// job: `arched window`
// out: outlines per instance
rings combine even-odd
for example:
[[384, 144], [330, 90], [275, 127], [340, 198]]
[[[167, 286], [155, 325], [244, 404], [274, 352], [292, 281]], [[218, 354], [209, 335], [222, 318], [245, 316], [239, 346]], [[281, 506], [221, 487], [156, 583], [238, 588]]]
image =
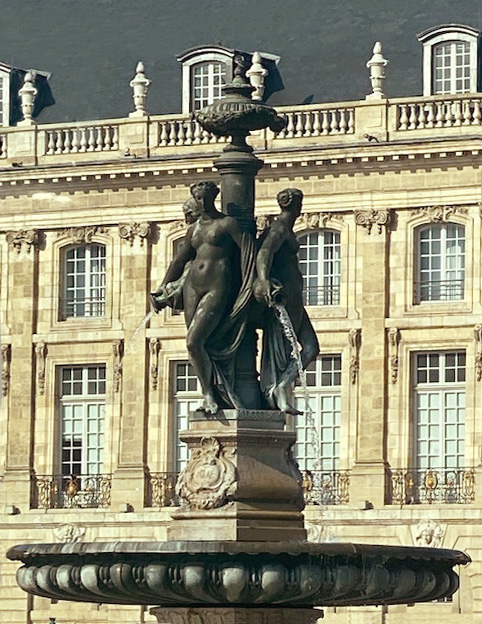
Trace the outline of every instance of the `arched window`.
[[423, 92], [424, 96], [442, 94], [457, 94], [477, 91], [477, 73], [478, 57], [477, 50], [479, 31], [468, 26], [453, 24], [431, 27], [417, 36], [423, 45]]
[[304, 281], [304, 305], [314, 305], [323, 306], [340, 304], [341, 258], [340, 233], [333, 230], [321, 230], [306, 233], [298, 238], [300, 244], [299, 257], [300, 267]]
[[459, 300], [464, 298], [465, 264], [465, 230], [464, 226], [451, 223], [445, 224], [433, 224], [419, 228], [417, 239], [417, 276], [415, 282], [414, 304], [429, 301]]
[[105, 315], [106, 275], [106, 249], [105, 245], [97, 243], [71, 246], [63, 250], [63, 259], [62, 270], [63, 284], [60, 310], [62, 319], [73, 317], [101, 317]]

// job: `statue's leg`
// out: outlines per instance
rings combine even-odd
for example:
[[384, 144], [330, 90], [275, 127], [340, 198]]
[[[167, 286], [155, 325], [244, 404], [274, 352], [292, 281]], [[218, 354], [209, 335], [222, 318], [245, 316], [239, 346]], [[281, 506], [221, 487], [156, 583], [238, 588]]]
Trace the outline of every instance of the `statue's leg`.
[[190, 320], [187, 335], [187, 347], [191, 363], [200, 382], [204, 398], [203, 409], [208, 413], [215, 413], [219, 410], [214, 396], [213, 379], [213, 369], [211, 360], [206, 350], [205, 345], [209, 337], [218, 326], [224, 315], [226, 306], [222, 293], [217, 294], [210, 292], [203, 296], [197, 305], [196, 309]]

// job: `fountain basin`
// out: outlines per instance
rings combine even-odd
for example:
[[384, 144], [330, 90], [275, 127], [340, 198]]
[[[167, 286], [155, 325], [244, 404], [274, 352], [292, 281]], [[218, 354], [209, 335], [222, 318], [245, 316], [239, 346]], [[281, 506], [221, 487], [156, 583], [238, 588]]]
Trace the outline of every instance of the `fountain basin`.
[[341, 543], [314, 544], [305, 542], [288, 542], [171, 541], [167, 542], [137, 542], [38, 544], [13, 546], [6, 554], [10, 560], [20, 560], [24, 565], [17, 571], [17, 583], [27, 592], [50, 599], [121, 604], [197, 607], [307, 607], [324, 606], [399, 604], [433, 600], [452, 595], [458, 587], [458, 576], [452, 567], [469, 563], [471, 558], [458, 550]]

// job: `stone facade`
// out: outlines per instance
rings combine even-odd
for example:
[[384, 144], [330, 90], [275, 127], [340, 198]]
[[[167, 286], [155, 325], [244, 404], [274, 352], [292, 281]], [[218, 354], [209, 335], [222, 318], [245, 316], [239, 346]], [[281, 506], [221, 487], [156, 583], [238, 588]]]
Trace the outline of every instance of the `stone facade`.
[[[476, 416], [482, 408], [480, 319], [482, 314], [480, 181], [482, 146], [474, 97], [450, 96], [452, 110], [463, 111], [441, 125], [427, 121], [426, 107], [435, 111], [440, 98], [366, 101], [281, 109], [289, 124], [283, 133], [261, 132], [251, 139], [265, 165], [258, 176], [256, 209], [260, 227], [277, 213], [275, 197], [280, 189], [296, 185], [305, 195], [304, 212], [296, 231], [328, 228], [340, 233], [342, 276], [339, 304], [307, 308], [319, 336], [322, 354], [342, 354], [340, 469], [350, 473], [342, 505], [308, 505], [305, 511], [310, 539], [440, 546], [468, 551], [474, 562], [462, 572], [461, 589], [450, 603], [383, 608], [325, 608], [327, 624], [421, 622], [435, 615], [440, 622], [477, 622], [482, 613], [482, 481], [481, 466], [482, 425]], [[4, 467], [0, 488], [0, 541], [3, 552], [16, 543], [166, 539], [173, 499], [171, 480], [155, 476], [173, 472], [174, 459], [171, 363], [186, 359], [184, 318], [166, 310], [139, 327], [148, 306], [147, 292], [155, 289], [184, 230], [181, 208], [193, 181], [216, 178], [212, 163], [222, 146], [186, 117], [150, 117], [144, 116], [73, 125], [19, 127], [0, 131], [4, 155], [0, 177], [0, 298], [2, 334], [2, 425], [0, 429], [0, 457]], [[412, 359], [414, 352], [466, 351], [465, 453], [456, 498], [437, 503], [441, 484], [434, 475], [424, 474], [425, 502], [418, 503], [412, 468], [413, 442]], [[51, 480], [59, 473], [59, 367], [90, 364], [106, 366], [104, 464], [102, 478], [93, 489], [97, 497], [79, 508], [74, 503], [79, 484]], [[417, 269], [415, 252], [418, 227], [431, 223], [454, 224], [465, 227], [465, 275], [462, 297], [418, 302], [414, 295]], [[1, 555], [0, 614], [11, 623], [44, 623], [53, 617], [60, 623], [155, 622], [148, 610], [124, 606], [52, 604], [50, 600], [29, 597], [15, 585], [15, 565]], [[62, 321], [62, 260], [65, 247], [87, 243], [106, 245], [105, 309], [103, 315], [68, 316]]]

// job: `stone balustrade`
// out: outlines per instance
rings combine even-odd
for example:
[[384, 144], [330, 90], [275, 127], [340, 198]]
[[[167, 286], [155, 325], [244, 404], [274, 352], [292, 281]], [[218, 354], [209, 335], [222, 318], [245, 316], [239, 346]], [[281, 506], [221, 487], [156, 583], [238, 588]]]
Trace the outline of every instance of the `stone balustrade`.
[[76, 154], [74, 153], [117, 151], [119, 148], [118, 138], [119, 128], [118, 124], [95, 124], [97, 125], [69, 126], [65, 126], [44, 130], [44, 135], [45, 139], [43, 153], [45, 155]]
[[463, 126], [480, 126], [482, 118], [481, 106], [482, 96], [472, 96], [462, 95], [460, 96], [440, 96], [428, 98], [419, 98], [409, 101], [405, 100], [395, 104], [396, 108], [396, 130], [400, 131], [415, 130], [424, 130], [440, 128], [451, 128]]
[[[482, 125], [482, 95], [466, 95], [374, 100], [284, 107], [278, 107], [278, 113], [286, 119], [286, 127], [276, 134], [268, 129], [253, 133], [250, 141], [257, 151], [319, 146], [324, 147], [344, 145], [365, 145], [420, 138], [428, 139], [473, 134], [475, 128]], [[186, 115], [146, 116], [140, 117], [128, 117], [121, 119], [88, 121], [75, 123], [33, 125], [26, 127], [4, 127], [0, 136], [0, 160], [5, 160], [5, 165], [68, 164], [79, 162], [111, 160], [118, 158], [156, 156], [188, 156], [219, 151], [218, 143], [226, 143], [226, 137], [217, 137], [204, 130], [196, 120]]]

